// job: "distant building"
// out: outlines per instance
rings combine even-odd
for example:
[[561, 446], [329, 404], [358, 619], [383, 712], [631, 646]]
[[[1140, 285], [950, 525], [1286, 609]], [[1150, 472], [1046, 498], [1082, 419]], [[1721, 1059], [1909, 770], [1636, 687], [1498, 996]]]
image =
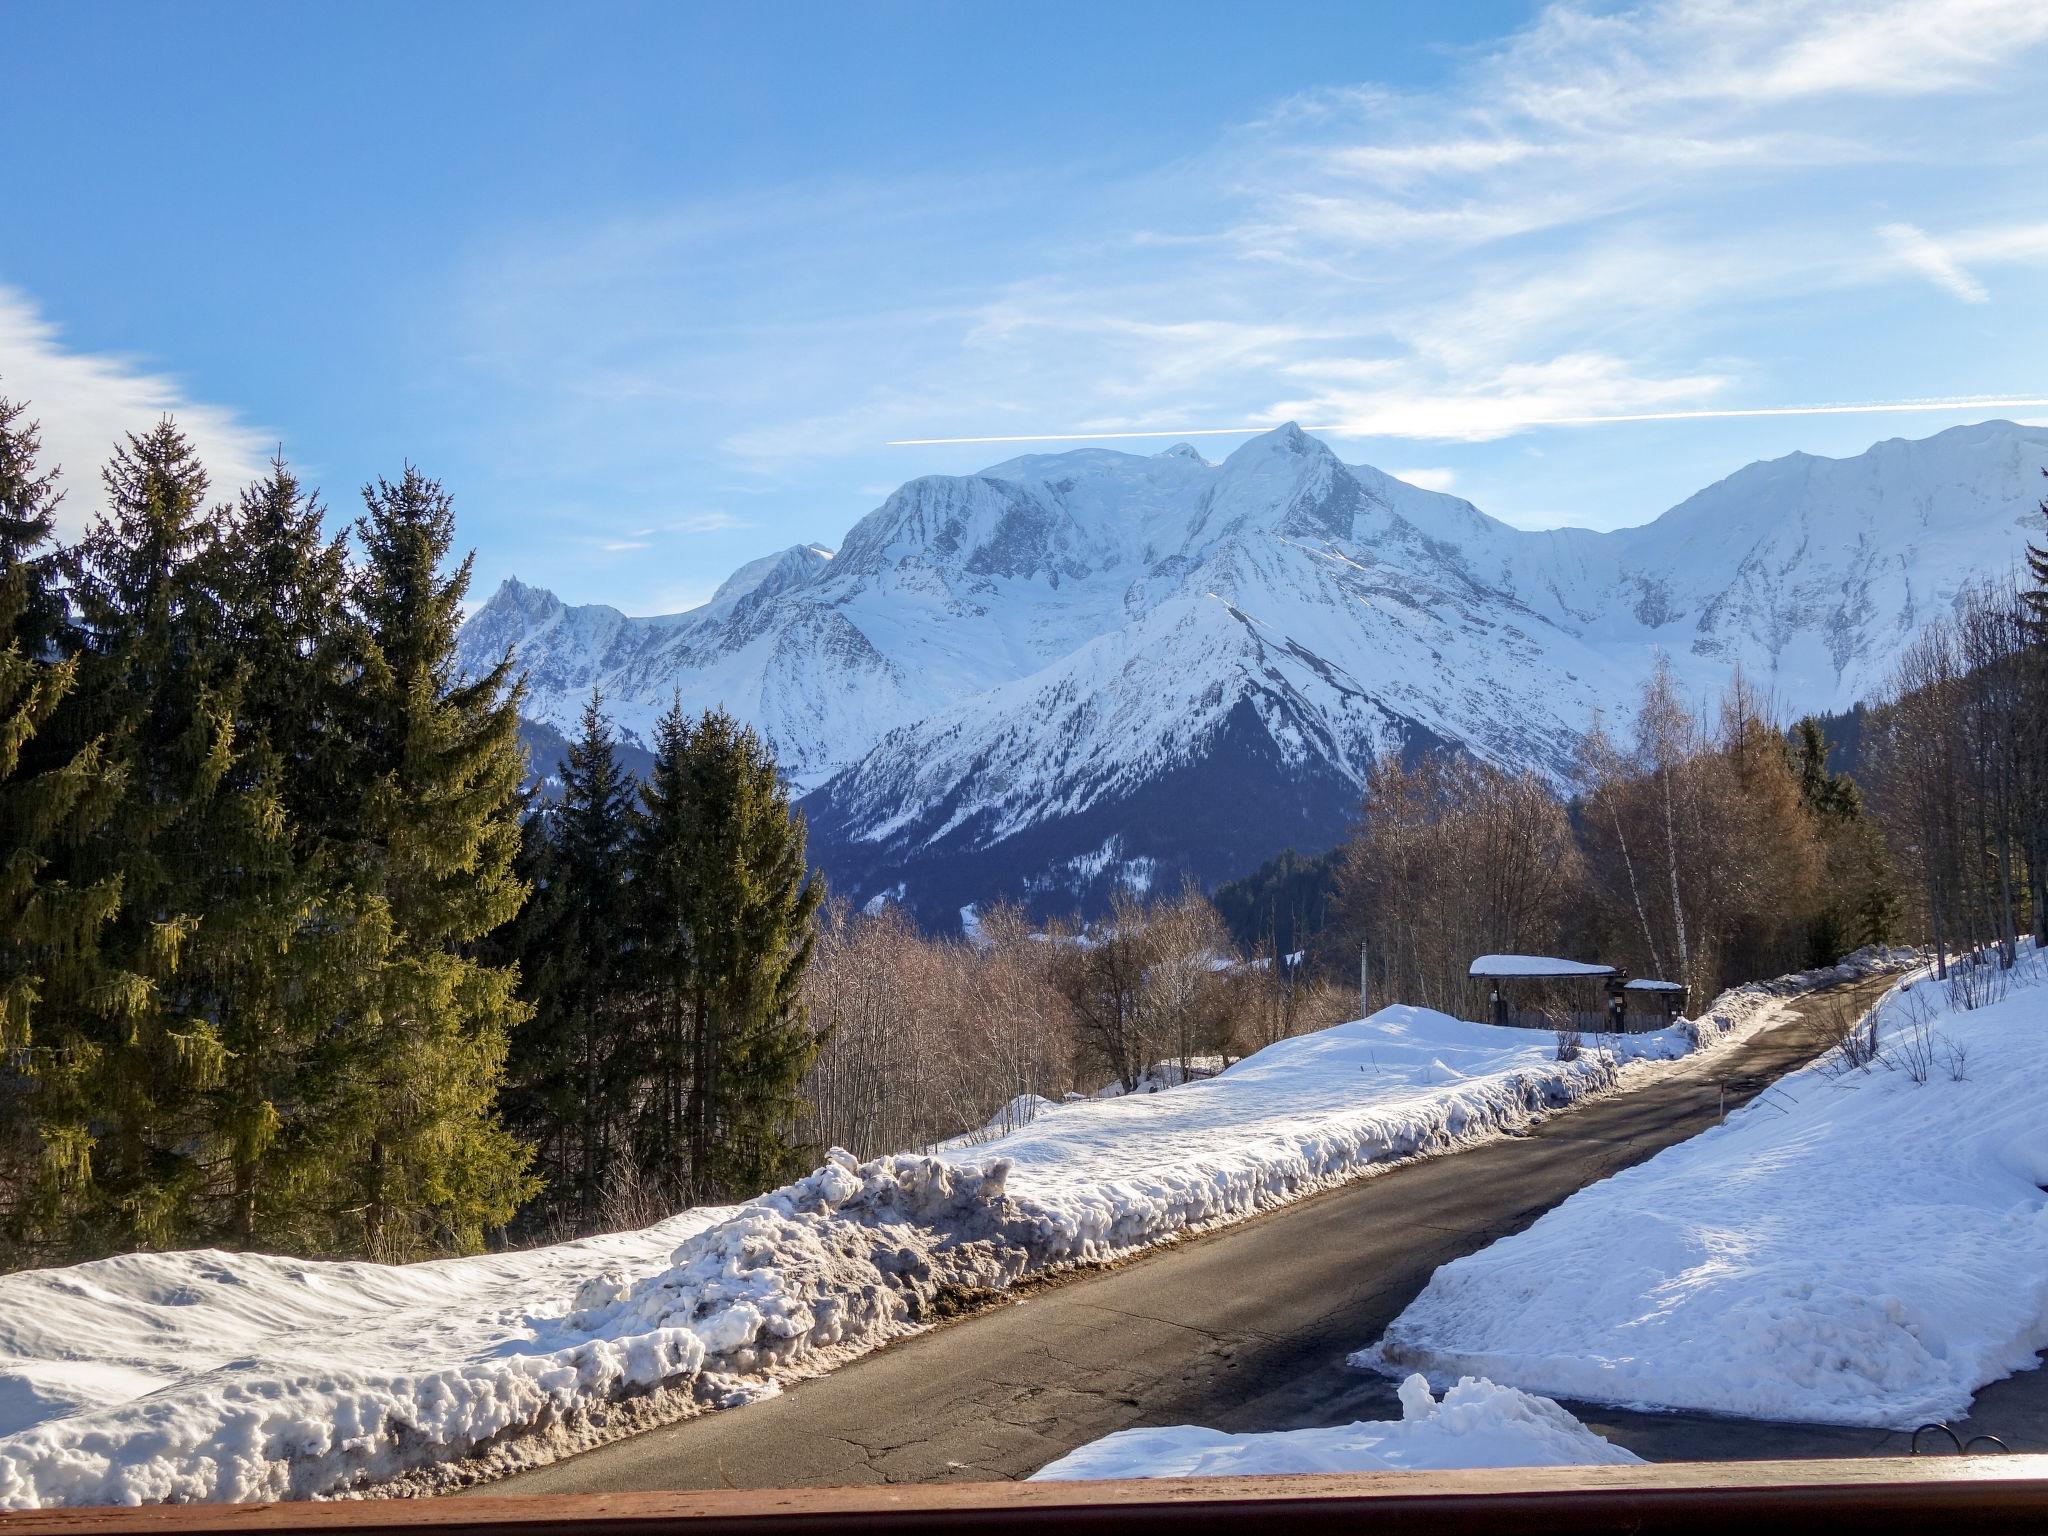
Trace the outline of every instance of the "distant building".
[[1546, 1029], [1574, 1029], [1582, 1033], [1631, 1032], [1664, 1028], [1681, 1015], [1687, 990], [1682, 984], [1647, 978], [1631, 979], [1614, 966], [1545, 956], [1488, 953], [1473, 960], [1467, 972], [1479, 997], [1478, 1018], [1501, 1026]]

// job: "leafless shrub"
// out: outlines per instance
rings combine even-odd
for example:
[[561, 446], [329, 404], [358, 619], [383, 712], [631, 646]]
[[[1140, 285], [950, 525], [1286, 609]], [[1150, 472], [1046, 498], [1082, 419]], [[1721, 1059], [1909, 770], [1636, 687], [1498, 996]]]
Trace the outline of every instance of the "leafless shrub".
[[1867, 1071], [1880, 1055], [1877, 1011], [1860, 1015], [1853, 1007], [1838, 999], [1829, 999], [1816, 1014], [1816, 1026], [1826, 1044], [1825, 1063], [1837, 1072], [1850, 1070]]
[[1885, 1061], [1905, 1072], [1909, 1079], [1916, 1084], [1925, 1084], [1932, 1074], [1936, 1057], [1936, 1035], [1925, 1021], [1914, 1021], [1895, 1031], [1886, 1048]]
[[644, 1177], [637, 1163], [632, 1158], [621, 1158], [614, 1163], [604, 1180], [600, 1194], [598, 1231], [609, 1232], [635, 1230], [647, 1227], [675, 1213], [678, 1204], [653, 1181]]
[[1944, 1032], [1937, 1041], [1937, 1055], [1939, 1063], [1951, 1082], [1961, 1082], [1966, 1080], [1968, 1055], [1967, 1048]]
[[2001, 954], [1994, 949], [1980, 949], [1961, 956], [1950, 965], [1945, 985], [1950, 1007], [1957, 1012], [1972, 1011], [2002, 1001], [2009, 993], [2011, 973]]

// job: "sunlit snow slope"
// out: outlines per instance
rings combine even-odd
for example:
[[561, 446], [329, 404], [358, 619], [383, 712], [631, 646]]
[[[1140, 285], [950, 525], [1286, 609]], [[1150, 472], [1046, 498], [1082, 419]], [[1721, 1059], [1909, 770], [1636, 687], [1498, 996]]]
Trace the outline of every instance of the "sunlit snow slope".
[[1838, 709], [1871, 695], [1910, 638], [1971, 576], [2010, 568], [2038, 520], [2048, 430], [1993, 421], [1832, 461], [1801, 454], [1747, 467], [1644, 526], [1615, 532], [1515, 530], [1462, 501], [1353, 465], [1290, 425], [1255, 438], [1215, 466], [1184, 445], [1148, 457], [1099, 449], [1017, 458], [973, 476], [915, 479], [854, 526], [836, 554], [803, 545], [743, 566], [703, 608], [641, 620], [508, 581], [463, 631], [465, 663], [475, 667], [512, 648], [530, 677], [529, 715], [564, 730], [600, 684], [630, 741], [641, 742], [676, 690], [692, 709], [721, 703], [763, 730], [807, 802], [815, 856], [845, 894], [895, 894], [930, 921], [1005, 894], [1047, 909], [1098, 900], [1113, 882], [1228, 877], [1284, 846], [1324, 846], [1342, 834], [1371, 754], [1448, 743], [1566, 779], [1594, 711], [1623, 709], [1660, 651], [1695, 692], [1717, 689], [1737, 662], [1794, 709]]

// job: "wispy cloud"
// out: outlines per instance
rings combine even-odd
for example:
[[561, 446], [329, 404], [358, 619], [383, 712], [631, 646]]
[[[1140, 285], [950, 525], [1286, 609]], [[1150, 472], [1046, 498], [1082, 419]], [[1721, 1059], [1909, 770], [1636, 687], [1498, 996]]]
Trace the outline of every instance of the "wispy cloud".
[[1980, 304], [1987, 302], [1989, 295], [1983, 284], [1962, 268], [1952, 253], [1912, 224], [1897, 223], [1883, 226], [1878, 232], [1889, 244], [1902, 262], [1923, 274], [1938, 287], [1969, 303]]
[[703, 534], [749, 528], [754, 524], [723, 509], [713, 509], [689, 515], [663, 525], [655, 531], [678, 534]]
[[[1796, 0], [1762, 7], [1721, 0], [1651, 0], [1626, 9], [1558, 3], [1420, 92], [1369, 83], [1290, 96], [1176, 161], [1105, 186], [961, 181], [878, 198], [874, 188], [806, 189], [666, 221], [657, 217], [506, 265], [478, 286], [492, 307], [480, 334], [520, 337], [522, 371], [565, 373], [607, 427], [638, 420], [668, 441], [680, 411], [705, 428], [734, 481], [774, 487], [845, 464], [847, 487], [931, 462], [871, 457], [882, 446], [1228, 435], [1291, 420], [1350, 438], [1478, 445], [1565, 426], [2025, 408], [2047, 382], [2038, 359], [1934, 358], [1900, 340], [1888, 372], [1841, 367], [1871, 314], [1951, 330], [1957, 298], [1987, 311], [2048, 264], [2048, 225], [2013, 216], [2042, 153], [2032, 96], [2048, 51], [2048, 7], [2037, 0]], [[766, 248], [767, 274], [752, 272], [743, 252]]]
[[124, 432], [145, 430], [164, 415], [174, 416], [196, 445], [213, 478], [215, 492], [224, 497], [240, 484], [257, 478], [276, 443], [272, 437], [247, 423], [233, 409], [193, 400], [176, 377], [153, 371], [130, 357], [81, 351], [67, 345], [56, 327], [21, 292], [0, 285], [0, 395], [27, 403], [30, 418], [39, 422], [45, 467], [61, 467], [65, 499], [59, 515], [64, 533], [75, 533], [87, 523], [100, 500], [98, 470]]
[[[1536, 427], [1577, 427], [1663, 422], [1757, 419], [1793, 417], [1983, 413], [2021, 411], [2048, 406], [2048, 395], [2034, 396], [1958, 396], [1906, 401], [1818, 403], [1796, 405], [1626, 411], [1600, 414], [1544, 416], [1517, 409], [1512, 398], [1489, 402], [1489, 409], [1476, 409], [1473, 402], [1415, 402], [1412, 415], [1400, 417], [1354, 414], [1350, 419], [1302, 423], [1304, 431], [1333, 436], [1401, 437], [1417, 440], [1486, 441]], [[887, 446], [1037, 443], [1239, 436], [1269, 431], [1280, 421], [1224, 426], [1181, 426], [1135, 430], [1087, 431], [892, 440]], [[1447, 489], [1454, 472], [1449, 469], [1392, 470], [1396, 477], [1430, 489]]]

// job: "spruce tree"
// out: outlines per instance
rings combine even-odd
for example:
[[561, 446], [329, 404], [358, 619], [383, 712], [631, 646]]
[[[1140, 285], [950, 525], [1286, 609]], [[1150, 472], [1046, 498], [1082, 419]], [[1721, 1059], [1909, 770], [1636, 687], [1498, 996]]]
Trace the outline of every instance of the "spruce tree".
[[1834, 964], [1846, 950], [1858, 945], [1890, 943], [1894, 938], [1901, 909], [1882, 835], [1867, 812], [1856, 780], [1826, 766], [1832, 749], [1815, 718], [1808, 716], [1796, 722], [1789, 748], [1802, 806], [1814, 825], [1825, 861], [1822, 903], [1807, 923], [1807, 964], [1817, 966]]
[[631, 924], [633, 980], [642, 998], [646, 1046], [633, 1135], [636, 1164], [644, 1184], [659, 1198], [680, 1205], [690, 1196], [689, 1089], [693, 1033], [690, 1006], [694, 951], [686, 914], [691, 870], [688, 859], [691, 832], [690, 724], [677, 697], [655, 723], [652, 763], [630, 816], [628, 853], [632, 878]]
[[672, 956], [667, 977], [677, 988], [688, 1036], [688, 1092], [681, 1116], [687, 1147], [687, 1193], [693, 1202], [757, 1193], [799, 1171], [802, 1150], [791, 1141], [802, 1078], [817, 1050], [797, 997], [822, 890], [807, 877], [804, 822], [792, 808], [775, 762], [759, 736], [722, 710], [711, 710], [686, 727], [674, 708], [658, 730], [658, 766], [644, 793], [640, 830], [643, 863], [653, 878], [635, 893], [643, 902], [657, 903]]
[[1794, 728], [1791, 749], [1792, 763], [1798, 779], [1802, 804], [1809, 813], [1825, 820], [1852, 820], [1863, 812], [1861, 796], [1856, 783], [1848, 775], [1831, 771], [1826, 764], [1833, 749], [1814, 716], [1801, 717]]
[[123, 785], [94, 740], [66, 747], [50, 727], [60, 707], [73, 700], [78, 664], [54, 547], [54, 514], [60, 498], [55, 470], [40, 470], [38, 432], [21, 403], [0, 397], [0, 688], [0, 1265], [66, 1257], [67, 1217], [90, 1186], [92, 1132], [77, 1104], [75, 1055], [95, 1048], [80, 1023], [105, 979], [99, 968], [100, 935], [120, 903], [117, 875], [71, 882], [61, 860], [103, 822]]
[[507, 658], [476, 679], [457, 676], [453, 654], [472, 562], [443, 571], [455, 535], [451, 501], [438, 484], [409, 466], [400, 480], [367, 486], [357, 532], [366, 558], [352, 586], [363, 629], [363, 656], [351, 721], [360, 837], [353, 858], [358, 886], [380, 905], [390, 925], [389, 951], [376, 968], [373, 1005], [357, 1023], [346, 1166], [362, 1216], [362, 1242], [378, 1258], [410, 1258], [439, 1248], [478, 1249], [486, 1228], [504, 1224], [537, 1185], [527, 1172], [531, 1151], [503, 1128], [495, 1109], [511, 1032], [530, 1011], [517, 995], [518, 968], [481, 958], [478, 944], [515, 916], [527, 894], [516, 873], [525, 754], [517, 738], [519, 691]]
[[[264, 806], [226, 782], [234, 756], [234, 672], [220, 645], [220, 617], [214, 593], [215, 528], [206, 511], [207, 476], [187, 438], [167, 419], [145, 434], [129, 434], [102, 473], [107, 508], [66, 562], [84, 634], [77, 712], [65, 712], [76, 739], [98, 739], [123, 780], [109, 818], [73, 858], [75, 881], [119, 879], [122, 903], [101, 934], [108, 969], [78, 1020], [92, 1035], [67, 1056], [75, 1111], [92, 1135], [90, 1231], [79, 1234], [84, 1250], [175, 1245], [206, 1233], [205, 1193], [218, 1147], [205, 1111], [227, 1061], [207, 977], [193, 966], [193, 946], [222, 870], [266, 838]], [[226, 938], [223, 918], [208, 941]]]
[[348, 573], [344, 540], [325, 536], [321, 506], [280, 458], [262, 481], [244, 491], [220, 546], [216, 575], [224, 639], [235, 664], [236, 753], [225, 780], [254, 815], [238, 818], [233, 842], [214, 849], [213, 902], [194, 941], [193, 969], [208, 980], [229, 1064], [213, 1091], [212, 1121], [226, 1166], [216, 1227], [225, 1240], [321, 1252], [334, 1245], [330, 1180], [347, 1063], [337, 1057], [338, 1023], [364, 1009], [364, 976], [376, 973], [389, 939], [381, 908], [358, 899], [336, 810], [346, 803], [347, 741], [338, 721], [354, 682], [355, 624], [344, 605]]
[[627, 839], [633, 787], [620, 763], [600, 695], [593, 692], [561, 770], [562, 798], [527, 822], [533, 895], [520, 919], [519, 951], [535, 1016], [515, 1034], [505, 1110], [508, 1125], [535, 1143], [555, 1213], [573, 1217], [579, 1230], [592, 1230], [629, 1102], [633, 1078], [632, 1012], [625, 982], [629, 886]]

